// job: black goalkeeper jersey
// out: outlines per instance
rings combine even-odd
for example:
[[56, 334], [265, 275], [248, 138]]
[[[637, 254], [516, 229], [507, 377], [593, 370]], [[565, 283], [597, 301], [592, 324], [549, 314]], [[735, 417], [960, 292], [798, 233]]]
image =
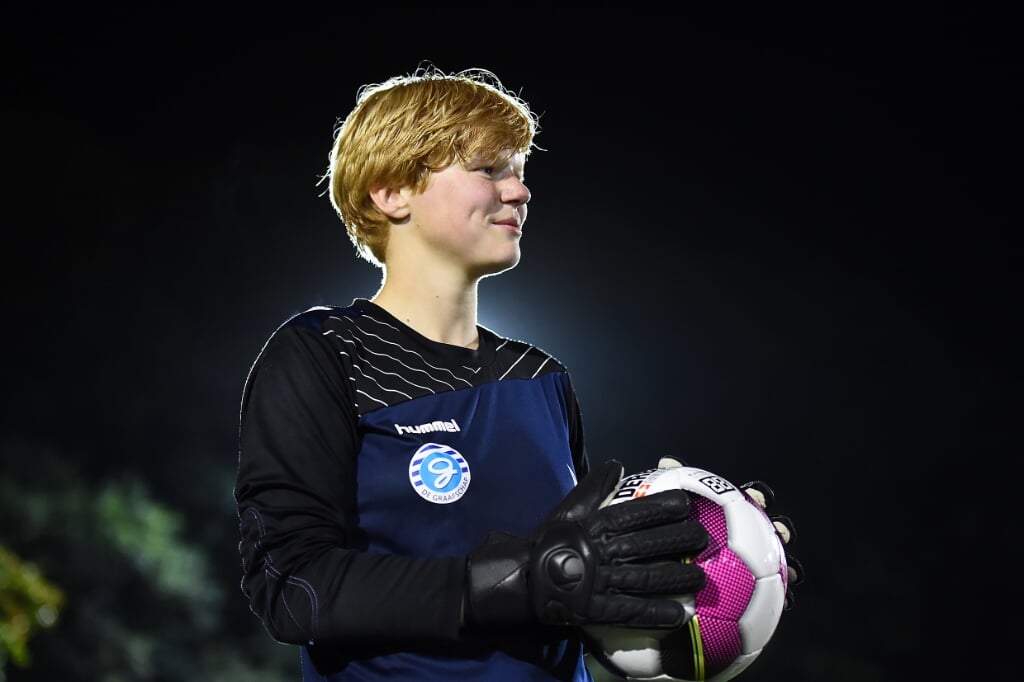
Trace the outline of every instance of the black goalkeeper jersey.
[[240, 417], [240, 457], [235, 493], [241, 530], [242, 590], [274, 639], [302, 646], [303, 679], [330, 682], [345, 680], [590, 680], [575, 631], [538, 628], [488, 637], [459, 635], [465, 556], [495, 530], [528, 537], [588, 469], [579, 407], [567, 370], [550, 355], [531, 345], [479, 328], [479, 348], [473, 350], [428, 340], [368, 300], [358, 299], [349, 307], [316, 307], [292, 317], [271, 335], [252, 367], [243, 392]]

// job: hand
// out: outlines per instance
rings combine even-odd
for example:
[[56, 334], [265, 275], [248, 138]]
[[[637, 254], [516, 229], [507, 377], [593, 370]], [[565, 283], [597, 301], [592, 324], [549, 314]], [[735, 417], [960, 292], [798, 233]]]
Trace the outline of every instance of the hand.
[[789, 544], [796, 539], [795, 526], [789, 517], [770, 513], [775, 501], [775, 496], [771, 487], [763, 481], [754, 480], [740, 486], [743, 491], [769, 514], [769, 518], [775, 527], [777, 533], [782, 541], [785, 552], [788, 568], [788, 579], [784, 607], [785, 611], [791, 609], [794, 603], [793, 587], [803, 581], [804, 573], [802, 565], [797, 558], [790, 554]]
[[[767, 512], [783, 545], [788, 567], [787, 578], [787, 587], [784, 605], [784, 611], [792, 608], [794, 601], [792, 587], [802, 582], [804, 577], [803, 567], [797, 558], [790, 554], [789, 545], [796, 537], [795, 526], [789, 517], [770, 513], [775, 501], [775, 496], [771, 487], [763, 481], [756, 480], [743, 484], [740, 488], [746, 495]], [[687, 466], [682, 459], [671, 457], [664, 457], [659, 460], [658, 468], [667, 468], [677, 466]]]
[[699, 523], [688, 521], [689, 495], [683, 490], [667, 491], [600, 509], [600, 504], [615, 488], [623, 474], [622, 464], [612, 459], [590, 473], [563, 500], [531, 539], [495, 533], [468, 556], [465, 619], [467, 626], [496, 626], [534, 622], [553, 625], [581, 625], [602, 624], [641, 628], [675, 628], [684, 625], [690, 617], [681, 604], [667, 595], [692, 593], [704, 586], [705, 574], [697, 564], [680, 562], [680, 557], [693, 557], [706, 547], [709, 535]]

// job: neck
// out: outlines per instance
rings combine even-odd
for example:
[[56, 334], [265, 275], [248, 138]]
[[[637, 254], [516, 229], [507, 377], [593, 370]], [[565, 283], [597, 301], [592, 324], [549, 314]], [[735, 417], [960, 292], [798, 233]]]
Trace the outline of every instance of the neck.
[[426, 279], [397, 277], [385, 268], [381, 287], [371, 300], [420, 334], [432, 340], [452, 345], [474, 348], [478, 345], [477, 319], [478, 291], [477, 282], [468, 283], [438, 281], [436, 277], [431, 280]]

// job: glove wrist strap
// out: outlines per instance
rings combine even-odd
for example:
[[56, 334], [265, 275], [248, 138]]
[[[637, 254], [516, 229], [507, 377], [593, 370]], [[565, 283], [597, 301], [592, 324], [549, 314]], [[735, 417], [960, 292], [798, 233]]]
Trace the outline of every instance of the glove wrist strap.
[[530, 544], [528, 540], [511, 536], [503, 536], [499, 539], [491, 538], [468, 555], [464, 601], [466, 626], [491, 627], [535, 622], [527, 581], [527, 573], [530, 555]]

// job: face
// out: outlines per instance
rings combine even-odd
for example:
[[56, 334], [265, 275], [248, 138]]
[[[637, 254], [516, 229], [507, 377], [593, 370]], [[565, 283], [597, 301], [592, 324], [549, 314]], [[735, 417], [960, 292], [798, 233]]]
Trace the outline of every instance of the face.
[[430, 175], [424, 191], [417, 194], [404, 190], [410, 209], [408, 228], [413, 231], [426, 256], [448, 267], [460, 268], [471, 278], [485, 277], [514, 267], [520, 260], [520, 240], [531, 194], [524, 182], [525, 155], [517, 154], [507, 158], [496, 159], [474, 159], [465, 165], [455, 164]]

